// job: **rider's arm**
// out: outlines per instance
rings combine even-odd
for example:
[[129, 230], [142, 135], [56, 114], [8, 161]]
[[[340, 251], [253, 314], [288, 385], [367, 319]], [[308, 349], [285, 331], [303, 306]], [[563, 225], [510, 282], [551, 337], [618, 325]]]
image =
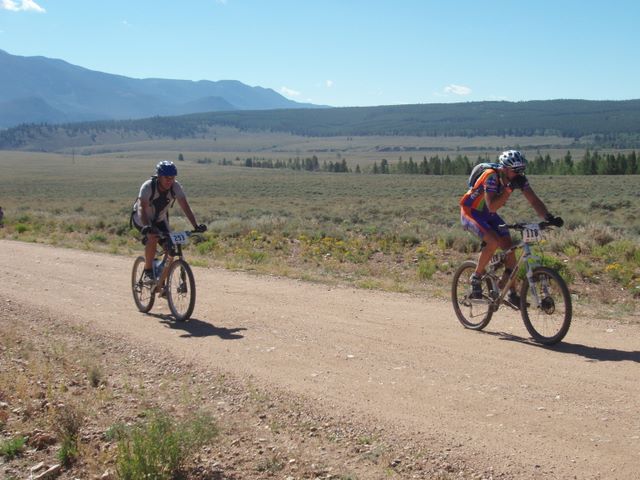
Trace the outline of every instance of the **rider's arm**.
[[535, 193], [531, 187], [527, 187], [522, 190], [522, 192], [525, 197], [534, 209], [539, 216], [544, 219], [549, 213], [544, 203], [539, 198]]
[[505, 205], [512, 192], [511, 188], [505, 187], [500, 193], [489, 191], [485, 193], [485, 202], [490, 212], [493, 213], [497, 212], [501, 207]]
[[495, 213], [506, 203], [513, 190], [504, 184], [499, 173], [493, 171], [481, 176], [482, 183], [484, 186], [484, 193], [485, 205], [491, 213]]
[[151, 216], [152, 209], [149, 200], [145, 198], [140, 197], [140, 220], [143, 226], [151, 224], [151, 220], [152, 214]]
[[195, 230], [198, 226], [195, 216], [191, 209], [186, 197], [178, 197], [177, 200], [184, 213], [189, 221], [192, 225]]

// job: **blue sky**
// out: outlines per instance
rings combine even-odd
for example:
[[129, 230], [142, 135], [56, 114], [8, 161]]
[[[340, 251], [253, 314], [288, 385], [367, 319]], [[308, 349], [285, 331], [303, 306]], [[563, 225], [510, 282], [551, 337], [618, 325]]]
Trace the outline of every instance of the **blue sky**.
[[238, 80], [249, 85], [271, 88], [293, 100], [335, 106], [359, 106], [499, 100], [515, 101], [566, 98], [622, 100], [640, 98], [640, 3], [636, 0], [538, 0], [527, 2], [516, 0], [290, 0], [195, 0], [179, 2], [158, 0], [0, 0], [0, 48], [14, 55], [43, 56], [62, 59], [85, 68], [137, 78], [166, 78], [196, 80]]

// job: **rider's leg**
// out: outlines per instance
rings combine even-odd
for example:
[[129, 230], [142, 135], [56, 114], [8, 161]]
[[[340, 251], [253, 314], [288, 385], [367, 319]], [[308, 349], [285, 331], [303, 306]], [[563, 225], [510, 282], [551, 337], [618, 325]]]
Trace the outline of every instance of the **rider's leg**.
[[145, 270], [153, 270], [153, 261], [155, 257], [158, 241], [158, 236], [154, 234], [147, 234], [147, 240], [145, 246]]
[[[501, 278], [499, 282], [499, 287], [502, 289], [509, 278], [514, 269], [516, 264], [516, 260], [515, 253], [512, 251], [506, 255], [505, 262], [505, 269]], [[499, 247], [504, 251], [505, 251], [512, 247], [513, 244], [510, 236], [503, 236], [499, 238]], [[514, 287], [512, 284], [512, 291]]]
[[[517, 263], [515, 254], [512, 250], [507, 256], [505, 260], [505, 270], [500, 282], [501, 288], [508, 279], [516, 266]], [[517, 292], [515, 280], [511, 285], [509, 294], [507, 298], [509, 302], [519, 308], [521, 302], [519, 294]], [[504, 250], [511, 248], [512, 242], [510, 237], [501, 237], [500, 247]]]
[[476, 275], [480, 276], [484, 275], [486, 267], [500, 244], [500, 240], [498, 236], [494, 231], [488, 231], [484, 233], [482, 238], [485, 243], [485, 245], [481, 251], [478, 259], [476, 271]]
[[474, 274], [477, 277], [484, 275], [486, 267], [498, 246], [499, 239], [496, 228], [489, 222], [492, 218], [483, 213], [463, 208], [461, 210], [461, 221], [463, 228], [479, 237], [483, 242], [482, 248], [478, 259], [477, 268]]

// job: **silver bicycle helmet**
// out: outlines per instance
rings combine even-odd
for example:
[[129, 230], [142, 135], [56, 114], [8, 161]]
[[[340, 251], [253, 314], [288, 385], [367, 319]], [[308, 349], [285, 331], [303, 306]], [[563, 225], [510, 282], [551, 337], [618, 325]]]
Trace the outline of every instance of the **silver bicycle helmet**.
[[502, 166], [507, 167], [512, 169], [518, 173], [522, 173], [526, 170], [527, 161], [525, 157], [519, 151], [515, 150], [509, 150], [503, 152], [499, 157], [499, 162]]

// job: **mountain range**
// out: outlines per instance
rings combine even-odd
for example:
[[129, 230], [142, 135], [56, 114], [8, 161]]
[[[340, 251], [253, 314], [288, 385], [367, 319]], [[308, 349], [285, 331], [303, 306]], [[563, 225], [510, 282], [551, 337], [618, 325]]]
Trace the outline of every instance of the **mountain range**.
[[206, 80], [196, 81], [151, 78], [147, 79], [138, 79], [95, 71], [71, 64], [66, 61], [39, 56], [32, 57], [16, 56], [0, 49], [0, 129], [24, 123], [61, 123], [96, 120], [136, 119], [157, 116], [172, 116], [199, 112], [312, 108], [319, 106], [289, 100], [271, 89], [260, 87], [252, 87], [235, 80], [210, 81]]

